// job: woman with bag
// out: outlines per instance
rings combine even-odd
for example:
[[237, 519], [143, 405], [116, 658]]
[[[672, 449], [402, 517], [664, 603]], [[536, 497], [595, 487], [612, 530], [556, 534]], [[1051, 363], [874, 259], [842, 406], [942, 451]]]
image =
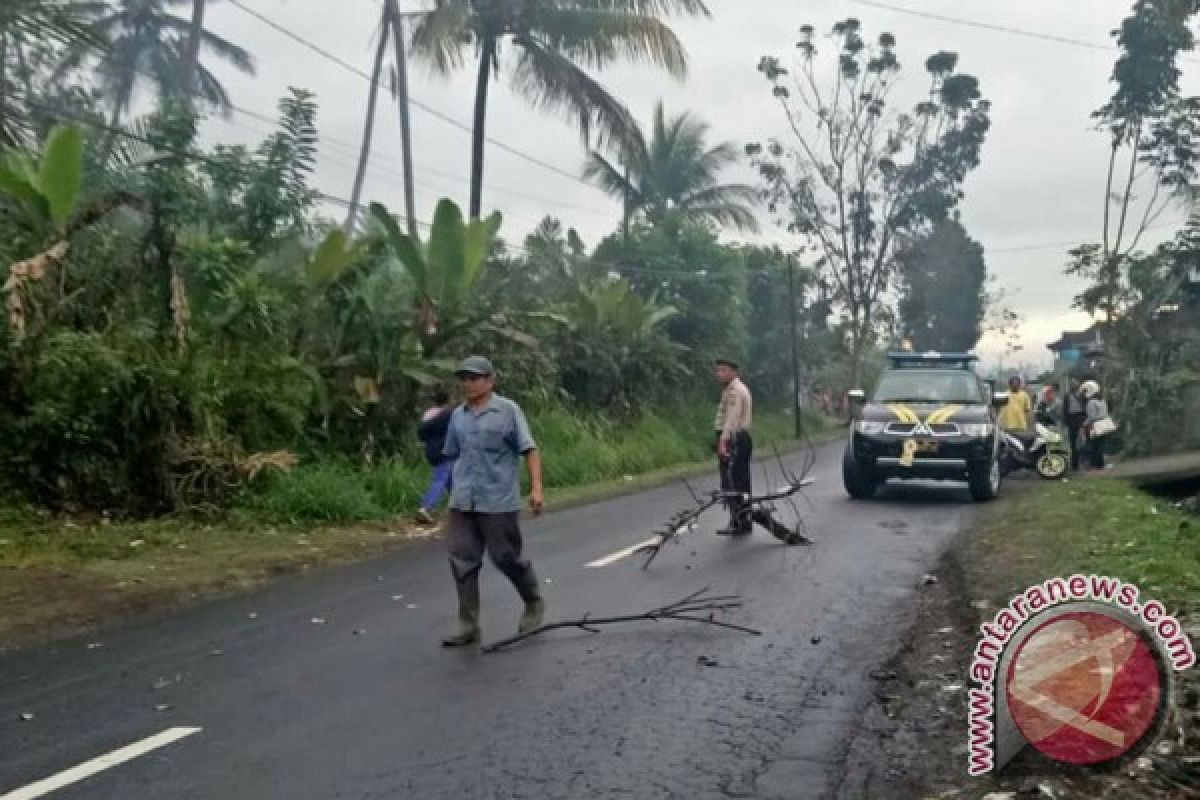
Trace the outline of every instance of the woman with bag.
[[1116, 431], [1116, 424], [1111, 418], [1097, 382], [1091, 379], [1082, 385], [1080, 391], [1086, 402], [1086, 417], [1083, 430], [1087, 440], [1087, 448], [1091, 470], [1096, 471], [1105, 470], [1104, 446], [1106, 437]]

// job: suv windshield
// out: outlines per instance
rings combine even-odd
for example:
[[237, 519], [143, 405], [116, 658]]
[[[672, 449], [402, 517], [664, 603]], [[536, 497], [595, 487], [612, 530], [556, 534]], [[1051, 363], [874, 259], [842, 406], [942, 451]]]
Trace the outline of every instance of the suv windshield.
[[874, 403], [892, 403], [896, 402], [971, 405], [984, 404], [978, 379], [972, 372], [964, 371], [929, 370], [894, 370], [884, 374], [874, 394]]

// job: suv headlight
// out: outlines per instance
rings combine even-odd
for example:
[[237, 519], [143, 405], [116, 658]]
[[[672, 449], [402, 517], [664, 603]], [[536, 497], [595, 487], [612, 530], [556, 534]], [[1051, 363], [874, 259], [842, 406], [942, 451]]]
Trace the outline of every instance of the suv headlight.
[[966, 424], [960, 424], [960, 430], [963, 435], [971, 437], [980, 438], [991, 436], [993, 432], [993, 425], [990, 423], [970, 423]]
[[855, 430], [859, 433], [867, 435], [875, 435], [883, 433], [886, 423], [880, 421], [860, 420], [855, 422]]

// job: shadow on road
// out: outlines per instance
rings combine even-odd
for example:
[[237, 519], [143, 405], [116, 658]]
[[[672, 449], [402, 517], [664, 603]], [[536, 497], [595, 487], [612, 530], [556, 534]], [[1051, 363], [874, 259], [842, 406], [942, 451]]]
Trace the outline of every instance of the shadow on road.
[[965, 483], [951, 482], [907, 481], [892, 480], [880, 488], [873, 502], [897, 505], [946, 505], [973, 504]]

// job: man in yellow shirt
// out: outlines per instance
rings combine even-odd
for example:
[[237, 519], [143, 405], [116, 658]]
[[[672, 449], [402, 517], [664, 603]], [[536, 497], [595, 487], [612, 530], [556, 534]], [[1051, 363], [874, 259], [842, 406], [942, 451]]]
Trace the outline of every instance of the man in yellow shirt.
[[1018, 433], [1026, 432], [1031, 429], [1030, 421], [1032, 417], [1032, 402], [1028, 393], [1024, 390], [1019, 376], [1012, 376], [1009, 381], [1009, 393], [1008, 402], [1001, 411], [999, 417], [999, 422], [1002, 428], [1011, 432]]

